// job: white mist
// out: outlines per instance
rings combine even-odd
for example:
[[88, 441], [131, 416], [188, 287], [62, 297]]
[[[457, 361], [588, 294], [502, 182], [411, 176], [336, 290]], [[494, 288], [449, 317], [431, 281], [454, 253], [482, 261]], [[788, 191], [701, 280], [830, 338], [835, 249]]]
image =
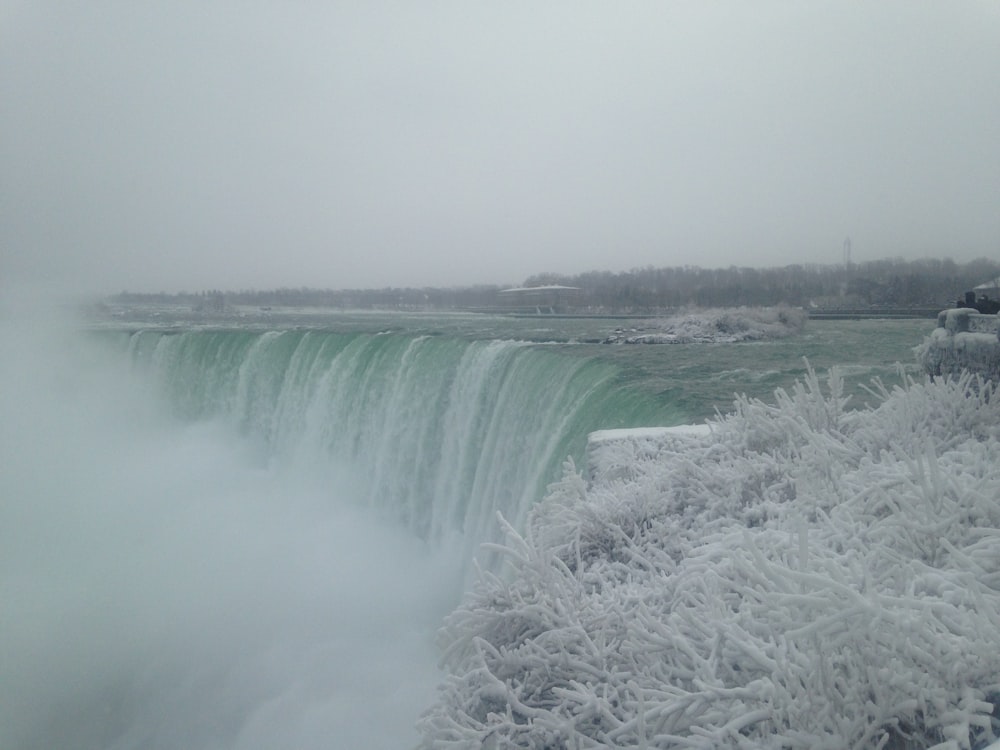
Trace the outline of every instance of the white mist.
[[415, 745], [414, 720], [432, 702], [439, 675], [431, 639], [441, 617], [455, 602], [461, 573], [450, 557], [356, 507], [328, 482], [329, 468], [295, 475], [262, 465], [250, 449], [220, 425], [179, 425], [131, 376], [103, 361], [76, 334], [55, 337], [6, 321], [0, 335], [0, 632], [0, 748], [35, 748], [389, 748]]

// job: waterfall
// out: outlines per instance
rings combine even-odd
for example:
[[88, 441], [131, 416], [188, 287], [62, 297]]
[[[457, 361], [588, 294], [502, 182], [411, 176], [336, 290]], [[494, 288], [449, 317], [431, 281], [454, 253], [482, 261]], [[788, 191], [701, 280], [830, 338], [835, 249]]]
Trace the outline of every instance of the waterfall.
[[293, 331], [239, 331], [137, 332], [128, 340], [132, 362], [156, 379], [180, 416], [191, 420], [222, 419], [258, 445], [267, 461], [298, 471], [327, 471], [331, 482], [348, 487], [356, 500], [401, 523], [418, 536], [434, 544], [457, 534], [471, 546], [494, 536], [497, 511], [518, 526], [567, 456], [582, 457], [586, 434], [595, 429], [663, 422], [665, 412], [647, 395], [621, 387], [616, 366], [590, 356], [576, 356], [561, 347], [508, 340], [468, 340], [456, 337]]

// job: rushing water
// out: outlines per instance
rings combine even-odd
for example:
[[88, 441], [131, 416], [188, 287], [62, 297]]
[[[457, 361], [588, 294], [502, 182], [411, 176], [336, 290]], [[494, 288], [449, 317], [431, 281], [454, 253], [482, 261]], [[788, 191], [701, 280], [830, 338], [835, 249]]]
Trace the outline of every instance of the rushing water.
[[766, 398], [813, 366], [845, 365], [860, 403], [865, 397], [860, 385], [875, 376], [891, 380], [934, 321], [814, 322], [793, 339], [745, 344], [610, 346], [594, 343], [625, 321], [361, 315], [209, 327], [193, 325], [50, 335], [22, 325], [3, 327], [2, 457], [0, 539], [0, 748], [138, 748], [409, 747], [416, 741], [412, 721], [431, 700], [437, 675], [431, 638], [437, 622], [459, 597], [476, 545], [497, 536], [496, 511], [518, 524], [569, 455], [581, 459], [587, 433], [597, 429], [699, 421], [729, 407], [735, 391]]

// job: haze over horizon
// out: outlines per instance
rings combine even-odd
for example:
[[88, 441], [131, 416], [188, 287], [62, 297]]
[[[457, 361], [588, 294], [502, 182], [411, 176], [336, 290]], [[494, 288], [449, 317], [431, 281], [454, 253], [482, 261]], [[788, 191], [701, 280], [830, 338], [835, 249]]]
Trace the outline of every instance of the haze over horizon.
[[983, 0], [957, 2], [671, 3], [522, 2], [482, 5], [449, 2], [337, 4], [111, 2], [73, 5], [0, 0], [0, 213], [0, 285], [66, 288], [96, 292], [295, 287], [364, 288], [516, 284], [534, 274], [688, 265], [718, 267], [840, 262], [845, 237], [851, 237], [855, 262], [889, 257], [970, 259], [1000, 256], [1000, 86], [1000, 4]]

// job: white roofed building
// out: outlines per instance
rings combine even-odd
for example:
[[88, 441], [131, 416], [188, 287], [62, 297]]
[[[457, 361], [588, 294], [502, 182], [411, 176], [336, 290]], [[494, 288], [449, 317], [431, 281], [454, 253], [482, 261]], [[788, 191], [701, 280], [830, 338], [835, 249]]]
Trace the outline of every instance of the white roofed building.
[[578, 287], [559, 285], [546, 285], [530, 287], [518, 287], [501, 290], [498, 295], [501, 307], [512, 311], [529, 312], [544, 314], [552, 314], [565, 311], [569, 308], [578, 304], [580, 296], [582, 290]]

